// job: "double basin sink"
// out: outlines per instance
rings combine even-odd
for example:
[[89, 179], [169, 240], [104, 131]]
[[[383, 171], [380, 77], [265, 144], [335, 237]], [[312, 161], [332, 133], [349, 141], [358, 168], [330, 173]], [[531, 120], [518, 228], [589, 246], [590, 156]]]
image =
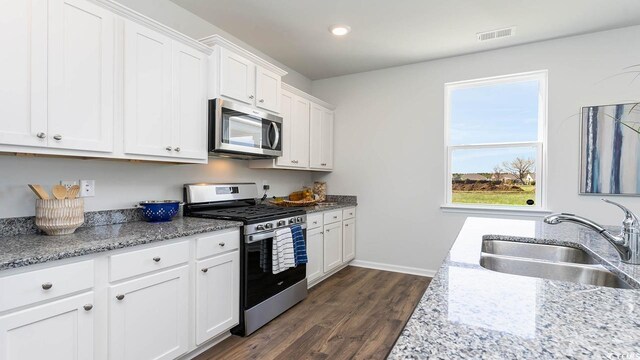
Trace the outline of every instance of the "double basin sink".
[[622, 289], [630, 289], [630, 286], [615, 274], [605, 269], [596, 259], [586, 252], [577, 248], [562, 246], [499, 240], [485, 239], [482, 245], [480, 265], [486, 269], [509, 274], [563, 281]]

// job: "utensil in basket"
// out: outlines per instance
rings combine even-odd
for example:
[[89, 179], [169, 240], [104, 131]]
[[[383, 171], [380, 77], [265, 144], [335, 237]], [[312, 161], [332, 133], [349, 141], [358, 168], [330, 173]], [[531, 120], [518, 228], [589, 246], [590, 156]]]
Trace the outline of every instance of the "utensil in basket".
[[160, 201], [143, 201], [136, 205], [141, 211], [143, 217], [146, 221], [151, 222], [164, 222], [171, 221], [174, 216], [178, 214], [180, 205], [183, 205], [183, 202], [178, 201], [174, 200], [164, 200]]

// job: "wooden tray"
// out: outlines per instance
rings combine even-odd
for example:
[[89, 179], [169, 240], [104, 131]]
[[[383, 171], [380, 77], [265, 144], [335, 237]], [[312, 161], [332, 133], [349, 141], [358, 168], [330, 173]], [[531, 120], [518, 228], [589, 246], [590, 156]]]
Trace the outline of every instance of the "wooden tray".
[[277, 202], [273, 200], [270, 200], [270, 203], [277, 206], [288, 207], [302, 207], [313, 206], [319, 203], [321, 199], [318, 199], [314, 200], [300, 200], [298, 201], [284, 200]]

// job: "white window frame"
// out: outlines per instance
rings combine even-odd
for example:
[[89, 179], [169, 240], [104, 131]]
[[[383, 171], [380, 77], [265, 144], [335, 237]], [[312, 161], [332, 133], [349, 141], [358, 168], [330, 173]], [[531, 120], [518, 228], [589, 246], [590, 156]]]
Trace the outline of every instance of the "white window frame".
[[[523, 213], [527, 215], [545, 214], [549, 212], [546, 208], [546, 193], [547, 153], [546, 149], [547, 139], [548, 93], [548, 70], [535, 71], [462, 81], [445, 83], [444, 88], [445, 93], [444, 100], [445, 117], [444, 122], [445, 165], [446, 169], [445, 174], [445, 204], [441, 209], [454, 212], [465, 212], [469, 209], [473, 212], [502, 214]], [[456, 90], [475, 87], [527, 81], [538, 81], [539, 85], [538, 116], [538, 141], [470, 144], [450, 145], [450, 116], [451, 112], [450, 105], [451, 93]], [[451, 164], [453, 151], [463, 149], [478, 149], [507, 148], [510, 147], [535, 147], [537, 151], [536, 174], [536, 194], [535, 205], [529, 206], [494, 205], [490, 204], [461, 204], [452, 202], [452, 179]]]

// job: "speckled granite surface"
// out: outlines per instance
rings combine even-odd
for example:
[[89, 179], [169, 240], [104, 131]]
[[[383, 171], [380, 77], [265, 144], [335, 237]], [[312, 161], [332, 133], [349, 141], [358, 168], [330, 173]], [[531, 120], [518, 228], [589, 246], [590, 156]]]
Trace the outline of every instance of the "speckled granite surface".
[[334, 210], [344, 208], [357, 206], [357, 196], [347, 195], [327, 195], [325, 202], [320, 205], [306, 207], [302, 208], [307, 212], [307, 214]]
[[164, 223], [130, 222], [117, 224], [79, 228], [74, 234], [62, 236], [49, 236], [34, 234], [11, 236], [0, 235], [0, 271], [12, 268], [16, 268], [51, 261], [96, 253], [150, 243], [241, 226], [242, 223], [229, 221], [181, 217], [177, 217], [173, 221]]
[[[85, 212], [85, 221], [82, 227], [89, 227], [116, 224], [143, 220], [140, 210], [135, 208], [128, 209], [108, 210]], [[0, 219], [0, 236], [9, 236], [33, 234], [42, 233], [35, 225], [35, 217], [31, 216], [28, 217], [4, 218]]]
[[[596, 233], [573, 224], [548, 225], [534, 221], [468, 218], [450, 252], [437, 273], [389, 355], [389, 359], [557, 359], [640, 358], [640, 266], [622, 264], [613, 247]], [[482, 237], [494, 237], [500, 239], [576, 246], [596, 256], [603, 266], [624, 278], [634, 289], [619, 289], [578, 284], [505, 274], [484, 269], [479, 265]]]

